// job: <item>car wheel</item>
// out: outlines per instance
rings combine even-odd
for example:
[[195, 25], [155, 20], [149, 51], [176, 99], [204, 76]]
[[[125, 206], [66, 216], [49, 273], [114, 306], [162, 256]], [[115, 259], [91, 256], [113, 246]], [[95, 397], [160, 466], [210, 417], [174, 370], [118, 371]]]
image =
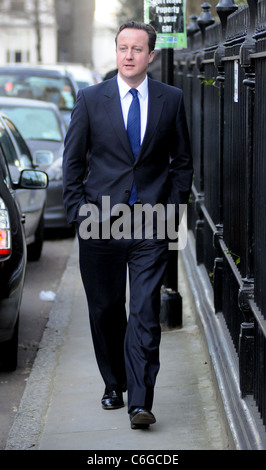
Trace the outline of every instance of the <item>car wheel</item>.
[[19, 318], [18, 316], [14, 329], [13, 334], [10, 340], [0, 343], [0, 370], [2, 371], [6, 371], [10, 372], [15, 370], [17, 366], [18, 343], [18, 334]]
[[27, 247], [27, 252], [29, 262], [30, 261], [38, 261], [40, 258], [42, 250], [44, 237], [44, 219], [43, 214], [39, 222], [35, 235], [35, 242], [31, 244]]

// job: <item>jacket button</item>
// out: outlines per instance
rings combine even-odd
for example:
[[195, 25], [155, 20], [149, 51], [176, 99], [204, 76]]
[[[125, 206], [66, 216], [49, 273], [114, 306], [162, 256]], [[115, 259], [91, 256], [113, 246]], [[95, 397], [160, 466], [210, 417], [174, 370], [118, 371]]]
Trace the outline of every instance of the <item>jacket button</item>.
[[127, 194], [130, 194], [130, 190], [126, 189], [128, 190], [125, 190], [126, 195]]

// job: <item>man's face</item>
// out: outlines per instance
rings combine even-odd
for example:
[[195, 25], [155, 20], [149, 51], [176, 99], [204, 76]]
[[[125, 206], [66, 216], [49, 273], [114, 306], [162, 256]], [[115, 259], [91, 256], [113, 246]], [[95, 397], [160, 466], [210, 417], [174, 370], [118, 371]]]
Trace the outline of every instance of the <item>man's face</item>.
[[122, 79], [132, 87], [137, 87], [145, 78], [149, 65], [152, 61], [154, 56], [154, 51], [149, 53], [148, 38], [147, 31], [135, 29], [127, 28], [120, 32], [117, 38], [117, 51], [116, 49], [118, 71]]

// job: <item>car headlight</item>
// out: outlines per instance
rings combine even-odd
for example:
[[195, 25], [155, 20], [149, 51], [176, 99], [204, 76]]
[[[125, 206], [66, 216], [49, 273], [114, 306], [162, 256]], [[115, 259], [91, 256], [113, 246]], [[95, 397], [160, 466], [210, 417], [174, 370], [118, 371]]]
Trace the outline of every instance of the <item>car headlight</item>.
[[53, 162], [53, 163], [46, 171], [47, 175], [48, 173], [49, 181], [57, 181], [62, 180], [63, 175], [62, 170], [62, 164], [63, 158], [61, 157], [57, 159]]
[[8, 210], [2, 198], [0, 196], [0, 256], [5, 256], [10, 254], [11, 252], [11, 246], [10, 227], [10, 222]]

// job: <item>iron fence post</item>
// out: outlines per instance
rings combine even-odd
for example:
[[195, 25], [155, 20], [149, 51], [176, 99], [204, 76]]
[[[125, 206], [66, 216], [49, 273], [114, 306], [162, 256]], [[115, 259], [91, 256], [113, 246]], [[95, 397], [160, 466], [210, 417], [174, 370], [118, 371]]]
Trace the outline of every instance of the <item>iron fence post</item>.
[[[178, 291], [178, 250], [168, 250], [168, 263], [166, 272], [161, 289], [161, 299], [160, 322], [163, 328], [180, 328], [182, 325], [182, 297]], [[162, 49], [162, 82], [173, 85], [174, 77], [174, 54], [172, 48]]]
[[225, 76], [223, 59], [225, 55], [225, 40], [227, 21], [229, 15], [238, 9], [233, 0], [220, 0], [216, 7], [216, 10], [220, 19], [221, 25], [221, 38], [214, 55], [214, 61], [217, 71], [216, 82], [219, 87], [219, 140], [218, 153], [219, 175], [219, 222], [216, 226], [217, 230], [214, 234], [213, 239], [213, 244], [217, 251], [217, 256], [214, 261], [213, 277], [214, 299], [214, 307], [216, 313], [223, 310], [223, 274], [224, 264], [223, 255], [219, 241], [223, 238], [223, 187], [224, 185], [223, 176], [224, 130], [224, 84]]
[[246, 395], [254, 392], [254, 326], [252, 310], [249, 303], [249, 299], [253, 300], [254, 296], [253, 263], [253, 252], [254, 244], [253, 237], [254, 233], [253, 220], [253, 139], [254, 113], [254, 98], [255, 76], [255, 70], [251, 55], [256, 49], [256, 44], [254, 39], [257, 9], [257, 4], [258, 0], [248, 0], [250, 19], [249, 26], [245, 40], [240, 49], [240, 64], [246, 74], [242, 84], [246, 87], [245, 138], [245, 155], [247, 198], [246, 209], [246, 224], [247, 238], [245, 250], [246, 260], [245, 258], [246, 277], [243, 281], [243, 286], [239, 292], [239, 306], [246, 320], [241, 325], [239, 340], [239, 369], [240, 387], [242, 398]]
[[241, 396], [244, 397], [248, 394], [252, 394], [254, 391], [254, 348], [255, 344], [254, 335], [254, 323], [252, 314], [249, 303], [249, 299], [253, 299], [254, 293], [254, 285], [253, 280], [245, 279], [243, 281], [243, 285], [239, 290], [239, 307], [244, 316], [244, 322], [242, 322], [240, 326], [239, 343], [238, 353], [239, 355], [239, 381]]
[[197, 21], [198, 26], [201, 31], [202, 45], [202, 51], [199, 52], [196, 57], [196, 64], [199, 72], [197, 77], [200, 81], [200, 122], [199, 126], [200, 138], [200, 153], [199, 157], [200, 161], [200, 173], [199, 192], [195, 201], [195, 211], [198, 217], [196, 221], [195, 233], [196, 241], [196, 255], [197, 263], [200, 264], [204, 262], [204, 218], [202, 213], [201, 206], [204, 202], [204, 86], [203, 82], [204, 76], [204, 62], [205, 32], [206, 27], [214, 23], [214, 21], [211, 15], [210, 10], [211, 5], [206, 2], [201, 5], [202, 12]]

